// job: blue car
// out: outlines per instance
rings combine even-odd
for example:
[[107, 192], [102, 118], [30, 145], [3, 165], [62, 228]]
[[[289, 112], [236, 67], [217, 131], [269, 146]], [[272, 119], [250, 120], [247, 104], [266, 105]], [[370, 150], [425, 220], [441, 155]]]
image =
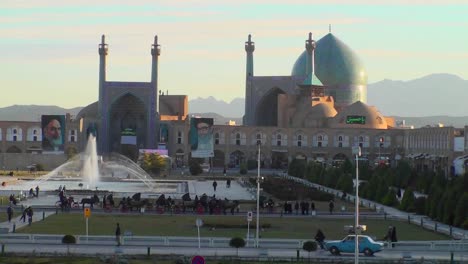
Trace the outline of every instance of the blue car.
[[[325, 243], [325, 249], [330, 251], [334, 255], [339, 255], [341, 252], [346, 253], [355, 253], [355, 235], [349, 235], [341, 240], [329, 241]], [[383, 249], [384, 243], [374, 241], [371, 237], [364, 235], [358, 235], [359, 249], [359, 253], [363, 253], [367, 256], [372, 256], [375, 252], [379, 252]]]

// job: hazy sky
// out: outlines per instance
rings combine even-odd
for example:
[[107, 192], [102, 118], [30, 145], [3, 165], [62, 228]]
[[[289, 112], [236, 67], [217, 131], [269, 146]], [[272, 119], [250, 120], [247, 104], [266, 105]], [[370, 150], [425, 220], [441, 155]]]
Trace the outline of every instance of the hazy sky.
[[245, 95], [245, 56], [244, 44], [250, 32], [256, 45], [254, 56], [254, 75], [290, 75], [294, 62], [303, 51], [308, 32], [313, 32], [315, 40], [324, 37], [332, 24], [332, 33], [356, 51], [367, 69], [370, 83], [384, 79], [407, 80], [433, 73], [452, 73], [468, 80], [468, 0], [423, 1], [383, 0], [264, 0], [199, 0], [141, 0], [137, 1], [101, 0], [58, 1], [52, 0], [1, 0], [0, 5], [0, 84], [1, 90], [0, 107], [18, 104], [56, 105], [68, 108], [87, 105], [98, 99], [98, 45], [103, 33], [109, 46], [108, 65], [108, 81], [150, 81], [151, 61], [150, 51], [154, 36], [158, 35], [162, 50], [159, 65], [159, 88], [172, 94], [187, 94], [189, 99], [211, 96], [228, 101]]

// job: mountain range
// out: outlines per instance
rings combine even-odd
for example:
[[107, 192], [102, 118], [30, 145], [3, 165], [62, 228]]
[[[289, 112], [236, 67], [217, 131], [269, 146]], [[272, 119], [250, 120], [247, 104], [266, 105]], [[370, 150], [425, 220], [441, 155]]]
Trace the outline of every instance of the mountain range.
[[[386, 116], [393, 116], [397, 120], [405, 120], [407, 125], [418, 127], [429, 125], [435, 125], [441, 123], [447, 126], [462, 127], [468, 124], [468, 108], [465, 101], [468, 96], [468, 82], [455, 75], [447, 74], [432, 74], [421, 78], [408, 81], [385, 80], [368, 85], [368, 104], [375, 106]], [[215, 124], [224, 124], [230, 120], [235, 121], [237, 125], [242, 123], [242, 116], [244, 112], [244, 98], [236, 98], [230, 102], [225, 102], [211, 96], [207, 98], [197, 98], [189, 101], [189, 109], [190, 115], [214, 118]], [[40, 116], [44, 114], [62, 114], [69, 113], [75, 117], [83, 107], [66, 109], [55, 106], [23, 105], [14, 105], [8, 107], [0, 108], [0, 121], [40, 121]]]

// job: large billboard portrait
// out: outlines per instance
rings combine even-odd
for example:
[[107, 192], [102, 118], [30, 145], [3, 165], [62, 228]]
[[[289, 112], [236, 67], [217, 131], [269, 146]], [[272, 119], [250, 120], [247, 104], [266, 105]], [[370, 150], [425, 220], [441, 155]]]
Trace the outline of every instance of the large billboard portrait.
[[64, 152], [65, 125], [65, 115], [41, 115], [42, 139], [42, 148], [44, 152]]
[[214, 157], [213, 134], [212, 126], [213, 126], [213, 118], [191, 118], [190, 127], [190, 137], [191, 151], [192, 157], [201, 158]]

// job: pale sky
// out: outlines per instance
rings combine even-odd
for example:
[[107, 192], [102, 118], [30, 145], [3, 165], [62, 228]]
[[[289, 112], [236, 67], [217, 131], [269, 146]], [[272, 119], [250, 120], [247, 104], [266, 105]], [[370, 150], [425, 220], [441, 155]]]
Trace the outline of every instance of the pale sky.
[[67, 108], [88, 105], [98, 99], [98, 46], [101, 34], [105, 34], [109, 48], [107, 77], [109, 81], [150, 81], [151, 61], [150, 50], [154, 35], [158, 35], [162, 51], [159, 62], [159, 88], [172, 94], [186, 94], [191, 99], [210, 96], [227, 101], [245, 96], [245, 56], [244, 43], [250, 33], [256, 45], [254, 56], [254, 72], [256, 76], [290, 75], [294, 62], [303, 51], [308, 32], [312, 32], [316, 40], [327, 34], [331, 23], [333, 34], [353, 49], [364, 63], [371, 83], [385, 79], [408, 80], [434, 73], [451, 73], [468, 80], [468, 0], [416, 0], [412, 1], [394, 0], [241, 0], [138, 0], [82, 0], [78, 1], [32, 0], [1, 0], [0, 5], [0, 85], [1, 89], [0, 108], [16, 104], [56, 105]]

